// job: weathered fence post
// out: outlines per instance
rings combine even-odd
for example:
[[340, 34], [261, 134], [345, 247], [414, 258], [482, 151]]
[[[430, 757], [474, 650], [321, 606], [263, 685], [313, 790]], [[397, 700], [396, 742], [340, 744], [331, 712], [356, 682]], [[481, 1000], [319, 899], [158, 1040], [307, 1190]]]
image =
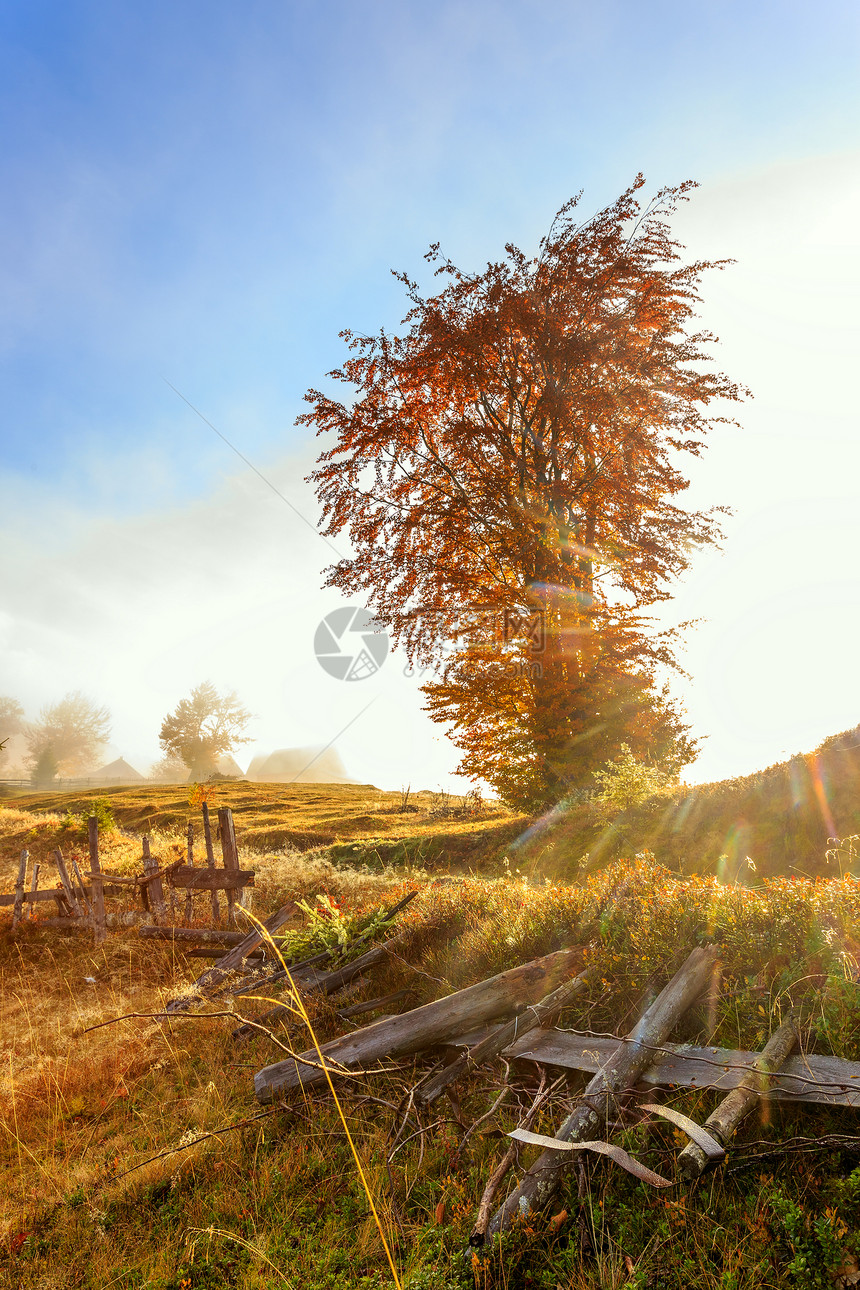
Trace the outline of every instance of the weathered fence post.
[[162, 881], [158, 871], [158, 862], [152, 857], [151, 852], [150, 835], [144, 835], [142, 842], [144, 874], [149, 880], [142, 889], [145, 899], [145, 908], [153, 912], [157, 920], [165, 915], [166, 911]]
[[99, 856], [98, 831], [98, 818], [92, 814], [88, 819], [88, 834], [90, 869], [90, 877], [92, 889], [93, 926], [95, 939], [98, 944], [105, 939], [106, 933], [105, 920], [104, 887]]
[[[215, 870], [215, 861], [210, 818], [208, 803], [204, 801], [202, 805], [202, 809], [206, 855], [206, 862], [208, 870]], [[220, 922], [220, 908], [217, 890], [213, 888], [211, 892], [211, 907], [213, 919], [216, 925]]]
[[13, 910], [12, 929], [17, 928], [21, 918], [22, 912], [27, 863], [29, 854], [27, 850], [22, 850], [20, 854], [18, 871], [15, 889], [15, 896]]
[[[194, 845], [193, 826], [190, 819], [187, 824], [186, 836], [187, 840], [186, 853], [188, 866], [193, 867], [194, 863]], [[193, 920], [193, 909], [192, 890], [190, 887], [186, 889], [186, 894], [184, 915], [186, 924], [190, 925]]]
[[[219, 808], [218, 815], [224, 869], [239, 870], [238, 850], [236, 841], [234, 824], [230, 808]], [[229, 926], [235, 926], [235, 915], [234, 911], [236, 896], [234, 888], [228, 888], [226, 892], [228, 911], [228, 922]]]
[[30, 910], [31, 916], [34, 912], [34, 908], [36, 901], [36, 894], [38, 890], [38, 885], [41, 866], [39, 862], [35, 862], [33, 867], [30, 890]]
[[93, 920], [93, 912], [84, 881], [74, 856], [70, 855], [69, 861], [77, 885], [76, 889], [80, 905], [84, 912], [85, 918], [89, 920], [92, 926]]

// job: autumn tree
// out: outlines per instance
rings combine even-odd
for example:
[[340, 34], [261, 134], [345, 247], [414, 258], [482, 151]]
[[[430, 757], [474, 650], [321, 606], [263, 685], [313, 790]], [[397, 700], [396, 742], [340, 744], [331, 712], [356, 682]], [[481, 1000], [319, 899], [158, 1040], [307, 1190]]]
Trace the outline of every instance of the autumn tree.
[[189, 697], [181, 700], [173, 713], [167, 715], [162, 722], [159, 741], [166, 758], [181, 759], [195, 779], [202, 778], [216, 771], [219, 757], [248, 741], [243, 732], [252, 714], [241, 704], [235, 692], [220, 695], [213, 684], [207, 681], [193, 689]]
[[[26, 735], [31, 767], [38, 767], [41, 778], [51, 778], [58, 773], [62, 776], [72, 776], [82, 774], [93, 766], [103, 754], [110, 736], [110, 713], [107, 707], [98, 705], [79, 691], [69, 693], [62, 699], [41, 709], [38, 722], [29, 727]], [[48, 767], [54, 767], [52, 774], [48, 775]]]
[[711, 333], [690, 329], [702, 273], [730, 261], [684, 263], [669, 221], [694, 184], [665, 188], [642, 208], [641, 175], [615, 202], [589, 220], [577, 221], [578, 197], [562, 207], [533, 259], [511, 245], [479, 274], [460, 270], [433, 245], [426, 258], [443, 278], [442, 290], [426, 297], [407, 274], [398, 274], [411, 303], [402, 335], [344, 336], [352, 354], [330, 377], [351, 387], [344, 402], [312, 389], [306, 396], [312, 408], [299, 419], [330, 439], [313, 475], [328, 535], [347, 530], [355, 553], [329, 568], [326, 584], [362, 597], [412, 659], [437, 669], [424, 689], [431, 717], [448, 725], [463, 754], [461, 772], [488, 780], [509, 803], [534, 810], [558, 800], [626, 746], [675, 771], [695, 756], [695, 742], [658, 678], [676, 664], [677, 633], [656, 631], [647, 611], [666, 597], [696, 548], [719, 539], [719, 507], [706, 511], [683, 507], [684, 457], [700, 455], [708, 428], [725, 417], [705, 414], [714, 400], [738, 400], [745, 391], [708, 367]]

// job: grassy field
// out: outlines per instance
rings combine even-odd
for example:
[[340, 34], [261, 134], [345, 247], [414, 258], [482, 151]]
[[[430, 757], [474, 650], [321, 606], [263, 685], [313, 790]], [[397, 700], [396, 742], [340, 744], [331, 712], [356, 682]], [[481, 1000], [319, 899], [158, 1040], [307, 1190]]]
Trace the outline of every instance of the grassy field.
[[[461, 798], [446, 806], [442, 795], [425, 792], [410, 795], [406, 812], [401, 811], [401, 793], [380, 791], [371, 785], [265, 785], [238, 781], [219, 784], [210, 800], [210, 810], [224, 804], [232, 808], [240, 846], [248, 856], [287, 851], [314, 852], [324, 848], [333, 860], [355, 861], [379, 868], [391, 863], [429, 867], [440, 862], [446, 869], [481, 865], [499, 860], [507, 844], [518, 837], [529, 821], [513, 815], [498, 804], [484, 805], [478, 814], [461, 814]], [[28, 846], [35, 858], [42, 859], [57, 844], [67, 815], [86, 816], [98, 800], [107, 799], [119, 827], [136, 835], [147, 833], [175, 841], [191, 818], [200, 834], [200, 812], [189, 805], [189, 785], [146, 785], [109, 791], [96, 789], [62, 794], [49, 792], [9, 796], [0, 825], [5, 873], [0, 873], [0, 883], [8, 880], [9, 858], [18, 846]], [[10, 829], [15, 810], [22, 812], [20, 829]], [[46, 817], [42, 824], [30, 818], [33, 812]]]
[[[856, 1112], [775, 1107], [744, 1130], [738, 1152], [698, 1185], [656, 1192], [600, 1159], [571, 1177], [553, 1211], [472, 1263], [462, 1255], [478, 1198], [533, 1090], [526, 1078], [460, 1154], [463, 1127], [491, 1108], [504, 1072], [477, 1071], [436, 1107], [424, 1136], [411, 1140], [386, 1164], [395, 1109], [428, 1061], [400, 1062], [380, 1074], [343, 1082], [342, 1102], [398, 1272], [395, 1281], [331, 1098], [319, 1092], [263, 1112], [253, 1097], [253, 1073], [287, 1047], [309, 1047], [305, 1025], [297, 1020], [239, 1046], [230, 1037], [238, 1016], [220, 1004], [168, 1024], [140, 1015], [102, 1027], [116, 1017], [155, 1012], [202, 967], [175, 949], [140, 939], [134, 927], [113, 932], [98, 950], [86, 935], [46, 930], [35, 918], [11, 936], [8, 911], [0, 915], [0, 1024], [3, 1040], [0, 1230], [0, 1284], [12, 1287], [148, 1287], [170, 1290], [291, 1286], [298, 1290], [350, 1290], [354, 1286], [468, 1287], [554, 1290], [821, 1287], [860, 1284], [860, 1147]], [[581, 866], [570, 813], [537, 826], [495, 807], [479, 816], [443, 819], [429, 794], [409, 801], [420, 809], [400, 814], [400, 797], [365, 786], [260, 786], [229, 783], [217, 793], [235, 812], [242, 860], [257, 871], [252, 910], [262, 917], [293, 896], [328, 894], [348, 921], [412, 888], [420, 893], [404, 915], [400, 956], [346, 996], [351, 1000], [409, 987], [411, 1007], [562, 945], [578, 945], [599, 970], [597, 983], [560, 1024], [601, 1033], [622, 1033], [697, 942], [716, 941], [723, 957], [719, 998], [689, 1015], [681, 1038], [757, 1048], [792, 1006], [799, 1011], [808, 1049], [858, 1059], [860, 882], [849, 874], [827, 880], [782, 875], [750, 886], [673, 872], [649, 858]], [[84, 851], [83, 820], [99, 793], [8, 799], [0, 809], [0, 890], [9, 891], [20, 847], [45, 860], [54, 846]], [[102, 835], [104, 869], [130, 873], [139, 868], [139, 831], [151, 831], [157, 855], [179, 854], [189, 813], [188, 790], [147, 787], [108, 795], [119, 827]], [[680, 1144], [671, 1126], [633, 1117], [617, 1124], [612, 1138], [658, 1172], [670, 1174]], [[713, 1094], [676, 1091], [666, 1100], [701, 1121], [716, 1102]], [[322, 1040], [344, 1029], [332, 1002], [313, 1002], [310, 1020]], [[557, 1091], [535, 1129], [552, 1133], [581, 1080]], [[815, 1149], [826, 1133], [848, 1137], [839, 1148]], [[782, 1154], [778, 1144], [801, 1136], [804, 1150]], [[253, 1016], [267, 1004], [242, 999], [240, 1014]], [[522, 1148], [519, 1172], [531, 1162], [534, 1149]]]
[[[536, 880], [571, 881], [589, 869], [623, 857], [647, 853], [675, 873], [714, 873], [723, 880], [755, 884], [770, 875], [830, 876], [838, 870], [825, 859], [831, 839], [860, 834], [860, 726], [827, 740], [817, 749], [749, 776], [673, 790], [624, 811], [610, 813], [587, 795], [569, 800], [538, 821], [509, 812], [498, 803], [484, 803], [478, 813], [458, 813], [459, 798], [447, 804], [443, 795], [425, 791], [410, 794], [404, 813], [400, 793], [380, 791], [371, 785], [273, 785], [229, 781], [218, 786], [214, 802], [232, 807], [241, 843], [249, 854], [291, 849], [315, 853], [323, 849], [331, 860], [359, 867], [409, 866], [429, 871], [496, 872], [504, 859]], [[171, 836], [192, 817], [188, 785], [146, 785], [116, 789], [107, 794], [116, 820], [124, 830]], [[106, 790], [92, 789], [77, 793], [13, 793], [6, 800], [9, 807], [57, 815], [86, 814]], [[9, 835], [2, 854], [13, 851], [17, 841]]]

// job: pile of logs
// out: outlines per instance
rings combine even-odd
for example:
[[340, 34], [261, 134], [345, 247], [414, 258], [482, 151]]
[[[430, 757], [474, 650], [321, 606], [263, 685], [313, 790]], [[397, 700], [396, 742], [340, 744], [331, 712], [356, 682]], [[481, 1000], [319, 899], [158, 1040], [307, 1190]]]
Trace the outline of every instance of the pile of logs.
[[[710, 1164], [725, 1160], [740, 1124], [763, 1099], [860, 1108], [860, 1063], [798, 1052], [799, 1030], [795, 1016], [786, 1017], [760, 1053], [671, 1043], [671, 1035], [688, 1011], [718, 981], [718, 951], [713, 945], [694, 949], [625, 1035], [605, 1037], [556, 1027], [558, 1017], [596, 984], [587, 946], [561, 949], [434, 1000], [382, 1018], [261, 1068], [253, 1079], [258, 1101], [276, 1106], [294, 1094], [387, 1070], [383, 1063], [427, 1054], [436, 1064], [407, 1088], [392, 1128], [389, 1167], [400, 1142], [425, 1133], [421, 1117], [443, 1093], [457, 1109], [456, 1083], [473, 1070], [506, 1068], [505, 1081], [486, 1119], [499, 1109], [520, 1071], [539, 1075], [537, 1094], [508, 1137], [512, 1140], [486, 1184], [470, 1239], [470, 1250], [552, 1202], [568, 1173], [590, 1152], [607, 1157], [652, 1187], [671, 1187], [674, 1180], [659, 1175], [610, 1140], [616, 1125], [654, 1116], [665, 1119], [689, 1139], [677, 1157], [675, 1181], [697, 1179]], [[403, 932], [377, 945], [364, 944], [382, 925], [388, 926], [417, 893], [411, 892], [349, 944], [290, 964], [279, 952], [279, 932], [299, 909], [290, 903], [245, 935], [214, 931], [210, 936], [232, 941], [218, 960], [160, 1014], [166, 1019], [210, 1001], [285, 987], [287, 1000], [261, 1016], [246, 1020], [232, 1032], [237, 1042], [262, 1033], [272, 1037], [271, 1026], [287, 1015], [306, 1014], [301, 996], [320, 994], [335, 997], [402, 947]], [[702, 1126], [654, 1097], [654, 1088], [716, 1089], [726, 1095]], [[351, 1026], [360, 1014], [407, 1002], [413, 992], [403, 989], [336, 1009], [336, 1015]], [[536, 1147], [540, 1151], [501, 1204], [496, 1198], [522, 1147]], [[532, 1131], [539, 1114], [561, 1102], [564, 1113], [551, 1136]], [[570, 1093], [567, 1082], [571, 1070], [591, 1076], [583, 1090]], [[156, 928], [141, 933], [183, 939], [184, 930]], [[464, 1128], [460, 1153], [480, 1122]], [[412, 1120], [417, 1133], [404, 1136]], [[267, 953], [262, 965], [253, 956]]]
[[[789, 1016], [760, 1053], [670, 1044], [670, 1036], [687, 1011], [715, 982], [718, 965], [717, 949], [710, 945], [694, 950], [626, 1035], [613, 1039], [553, 1028], [553, 1021], [593, 984], [592, 969], [577, 970], [585, 958], [581, 948], [558, 951], [421, 1006], [381, 1020], [258, 1070], [254, 1080], [256, 1096], [264, 1105], [379, 1065], [383, 1061], [424, 1053], [443, 1059], [410, 1089], [398, 1138], [412, 1113], [420, 1132], [420, 1114], [467, 1072], [501, 1059], [509, 1067], [538, 1069], [542, 1077], [538, 1095], [519, 1127], [509, 1134], [513, 1141], [487, 1184], [471, 1240], [472, 1247], [509, 1228], [515, 1217], [546, 1209], [584, 1150], [607, 1156], [653, 1187], [669, 1187], [673, 1182], [651, 1171], [608, 1140], [612, 1125], [631, 1107], [642, 1117], [661, 1116], [690, 1139], [676, 1161], [680, 1178], [697, 1178], [710, 1163], [724, 1159], [739, 1125], [762, 1098], [860, 1108], [860, 1064], [829, 1057], [791, 1054], [799, 1042], [796, 1022]], [[652, 1099], [636, 1102], [635, 1091], [644, 1086], [726, 1089], [727, 1095], [703, 1126]], [[554, 1072], [556, 1088], [571, 1069], [593, 1074], [582, 1093], [570, 1097], [569, 1110], [551, 1137], [529, 1131], [544, 1098], [547, 1072]], [[494, 1199], [522, 1144], [540, 1147], [541, 1151], [503, 1203], [493, 1211]], [[331, 989], [313, 968], [297, 964], [291, 983], [296, 990]], [[269, 1015], [234, 1032], [239, 1038], [276, 1019]], [[336, 973], [334, 986], [346, 979]], [[382, 998], [367, 1006], [383, 1006]]]

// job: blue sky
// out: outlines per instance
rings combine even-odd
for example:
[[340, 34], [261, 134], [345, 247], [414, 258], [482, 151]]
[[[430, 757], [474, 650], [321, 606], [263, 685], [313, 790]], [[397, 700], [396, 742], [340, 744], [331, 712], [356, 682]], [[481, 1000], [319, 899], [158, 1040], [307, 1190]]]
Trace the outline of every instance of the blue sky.
[[[799, 598], [808, 608], [783, 631], [800, 641], [787, 676], [796, 675], [816, 637], [801, 634], [824, 581], [835, 586], [816, 613], [854, 605], [855, 529], [828, 531], [852, 506], [856, 412], [845, 370], [857, 358], [846, 291], [857, 271], [858, 15], [853, 4], [724, 4], [436, 3], [52, 3], [30, 0], [0, 10], [0, 373], [2, 432], [0, 475], [7, 561], [0, 611], [0, 691], [18, 695], [29, 711], [79, 685], [113, 708], [116, 748], [139, 761], [156, 756], [155, 733], [165, 709], [205, 675], [252, 697], [260, 746], [327, 741], [360, 704], [306, 668], [307, 631], [336, 600], [317, 591], [327, 549], [168, 388], [169, 380], [313, 520], [313, 498], [302, 482], [316, 448], [293, 424], [305, 390], [341, 359], [338, 330], [396, 325], [404, 306], [390, 267], [421, 273], [425, 247], [437, 239], [454, 259], [477, 268], [511, 240], [531, 249], [561, 202], [582, 187], [584, 210], [599, 209], [643, 170], [652, 188], [693, 176], [703, 185], [678, 225], [694, 254], [738, 257], [738, 267], [705, 282], [704, 317], [723, 337], [720, 365], [756, 392], [744, 433], [727, 432], [693, 478], [696, 496], [737, 507], [722, 564], [706, 558], [677, 608], [711, 611], [688, 660], [696, 682], [686, 698], [698, 726], [716, 725], [703, 775], [745, 770], [860, 719], [847, 662], [815, 663], [833, 690], [826, 703], [808, 686], [805, 715], [786, 729], [780, 690], [759, 711], [755, 745], [725, 726], [724, 688], [758, 704], [769, 635]], [[457, 758], [420, 714], [417, 690], [381, 680], [379, 701], [429, 780], [449, 775]], [[354, 775], [391, 781], [403, 770], [368, 717], [367, 735], [345, 751]], [[797, 513], [817, 518], [810, 567], [784, 550]], [[222, 657], [226, 598], [255, 635]], [[753, 634], [758, 671], [743, 656], [724, 680], [723, 644]], [[785, 591], [756, 637], [762, 580]], [[151, 681], [128, 688], [117, 653]], [[775, 543], [777, 566], [749, 575]], [[276, 710], [265, 686], [286, 676]], [[162, 651], [179, 634], [186, 652]]]

